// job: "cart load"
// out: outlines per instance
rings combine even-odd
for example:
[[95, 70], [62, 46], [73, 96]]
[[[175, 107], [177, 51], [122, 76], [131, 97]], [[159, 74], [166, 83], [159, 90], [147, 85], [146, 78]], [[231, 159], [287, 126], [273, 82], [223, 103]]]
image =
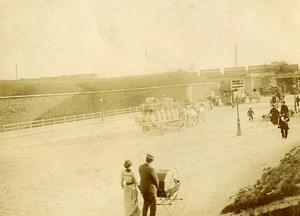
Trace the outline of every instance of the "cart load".
[[135, 122], [139, 123], [148, 122], [158, 122], [165, 121], [174, 120], [179, 118], [179, 112], [177, 103], [176, 102], [175, 103], [173, 98], [166, 98], [168, 97], [161, 98], [153, 97], [149, 97], [145, 99], [145, 103], [140, 104], [139, 107], [140, 111], [135, 117]]
[[157, 192], [157, 196], [160, 197], [169, 197], [173, 195], [173, 194], [177, 192], [180, 186], [180, 182], [178, 177], [178, 173], [176, 169], [161, 169], [157, 171], [158, 179], [159, 177], [159, 186]]
[[180, 118], [178, 109], [179, 107], [178, 103], [174, 102], [174, 98], [168, 98], [164, 97], [164, 98], [149, 97], [145, 99], [145, 103], [139, 105], [139, 109], [140, 107], [140, 111], [135, 117], [135, 122], [142, 126], [144, 134], [152, 129], [157, 129], [162, 133], [167, 130], [167, 127], [172, 126], [176, 127], [178, 131], [184, 124], [182, 118]]

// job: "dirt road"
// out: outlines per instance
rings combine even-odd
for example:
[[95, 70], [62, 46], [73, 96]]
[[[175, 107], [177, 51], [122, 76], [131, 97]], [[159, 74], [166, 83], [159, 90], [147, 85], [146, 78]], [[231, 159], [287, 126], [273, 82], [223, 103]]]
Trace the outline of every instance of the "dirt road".
[[[133, 169], [138, 177], [137, 167], [144, 162], [146, 153], [150, 152], [157, 157], [153, 165], [157, 168], [168, 168], [177, 167], [182, 183], [180, 191], [185, 192], [187, 196], [187, 205], [183, 210], [176, 209], [174, 215], [179, 216], [218, 215], [228, 201], [229, 197], [233, 195], [242, 187], [253, 184], [262, 174], [263, 168], [276, 165], [286, 152], [299, 144], [300, 138], [297, 134], [300, 128], [300, 119], [299, 115], [291, 119], [290, 126], [290, 134], [287, 140], [282, 140], [279, 130], [269, 122], [262, 122], [261, 115], [269, 112], [268, 98], [264, 98], [261, 103], [240, 105], [242, 136], [236, 136], [236, 109], [229, 107], [219, 107], [206, 112], [206, 121], [196, 126], [188, 128], [184, 127], [179, 131], [171, 127], [164, 135], [160, 135], [158, 131], [152, 131], [145, 135], [134, 121], [133, 116], [107, 121], [93, 120], [62, 125], [11, 132], [0, 134], [0, 215], [55, 216], [94, 216], [98, 215], [115, 216], [124, 214], [123, 195], [119, 182], [123, 163], [125, 159], [130, 159], [134, 162]], [[246, 115], [246, 110], [251, 106], [255, 113], [254, 122], [249, 122]], [[291, 99], [287, 98], [287, 102], [291, 107]], [[168, 215], [164, 212], [160, 215]], [[140, 196], [140, 206], [142, 201]]]

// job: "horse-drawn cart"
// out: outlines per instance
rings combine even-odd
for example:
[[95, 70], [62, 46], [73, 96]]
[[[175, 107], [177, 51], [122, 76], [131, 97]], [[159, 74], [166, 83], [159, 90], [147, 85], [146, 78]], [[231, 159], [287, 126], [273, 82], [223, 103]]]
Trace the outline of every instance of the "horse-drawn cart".
[[179, 118], [178, 119], [174, 119], [161, 121], [153, 121], [143, 122], [139, 122], [140, 126], [142, 126], [143, 132], [146, 133], [151, 130], [154, 129], [158, 129], [162, 135], [165, 131], [166, 131], [168, 127], [176, 127], [177, 129], [178, 130], [184, 126], [184, 122], [183, 119]]
[[162, 169], [157, 171], [158, 176], [159, 180], [159, 186], [157, 192], [158, 201], [157, 204], [157, 211], [158, 215], [165, 211], [170, 215], [171, 215], [175, 212], [176, 208], [182, 209], [185, 208], [187, 202], [186, 195], [184, 192], [179, 190], [180, 188], [181, 182], [179, 179], [178, 175], [178, 171], [174, 168], [172, 169]]

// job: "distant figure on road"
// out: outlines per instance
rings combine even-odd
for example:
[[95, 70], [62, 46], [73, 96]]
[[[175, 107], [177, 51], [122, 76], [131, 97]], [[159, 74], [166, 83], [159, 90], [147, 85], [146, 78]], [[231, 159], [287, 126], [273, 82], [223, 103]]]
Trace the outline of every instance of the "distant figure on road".
[[124, 192], [125, 215], [126, 216], [140, 216], [141, 211], [140, 210], [138, 206], [138, 195], [137, 184], [136, 179], [133, 172], [130, 168], [132, 166], [132, 162], [130, 160], [126, 160], [124, 164], [125, 169], [121, 174], [121, 186]]
[[297, 94], [296, 101], [297, 107], [299, 107], [300, 99], [298, 95]]
[[250, 109], [249, 107], [249, 110], [247, 112], [248, 118], [249, 116], [249, 121], [253, 121], [253, 120], [254, 116], [253, 118], [254, 112], [251, 107]]
[[282, 114], [280, 114], [278, 129], [279, 127], [281, 130], [282, 139], [286, 139], [288, 135], [289, 126], [288, 125], [289, 120], [290, 120], [288, 116], [284, 113]]
[[286, 114], [284, 115], [289, 116], [289, 111], [288, 107], [285, 103], [285, 101], [282, 101], [282, 102], [280, 113], [282, 114]]
[[270, 120], [274, 125], [278, 125], [279, 115], [280, 114], [275, 105], [272, 105], [272, 109], [270, 111], [271, 116]]
[[159, 186], [159, 180], [155, 169], [151, 166], [151, 162], [154, 160], [154, 156], [147, 154], [146, 159], [146, 163], [145, 163], [139, 167], [140, 181], [140, 190], [141, 190], [144, 201], [143, 206], [142, 216], [147, 216], [147, 212], [149, 207], [150, 207], [150, 216], [154, 216], [156, 215], [157, 195], [157, 189]]

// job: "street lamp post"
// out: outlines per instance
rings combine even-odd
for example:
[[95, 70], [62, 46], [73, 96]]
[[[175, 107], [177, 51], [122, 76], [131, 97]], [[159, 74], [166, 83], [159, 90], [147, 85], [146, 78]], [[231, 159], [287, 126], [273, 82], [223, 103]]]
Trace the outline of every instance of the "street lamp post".
[[296, 85], [293, 85], [293, 89], [294, 99], [294, 110], [296, 114], [297, 112], [296, 99]]
[[238, 107], [239, 104], [238, 97], [236, 97], [236, 101], [237, 111], [237, 136], [241, 136], [242, 135], [240, 122], [239, 109], [239, 105]]
[[103, 99], [101, 96], [100, 100], [101, 106], [101, 113], [102, 121], [104, 121], [103, 108]]
[[[240, 120], [239, 111], [239, 99], [237, 94], [236, 99], [237, 115], [237, 136], [241, 136], [242, 135], [241, 128]], [[239, 89], [235, 88], [232, 90], [232, 98], [234, 98], [234, 92], [237, 92], [238, 90]]]

